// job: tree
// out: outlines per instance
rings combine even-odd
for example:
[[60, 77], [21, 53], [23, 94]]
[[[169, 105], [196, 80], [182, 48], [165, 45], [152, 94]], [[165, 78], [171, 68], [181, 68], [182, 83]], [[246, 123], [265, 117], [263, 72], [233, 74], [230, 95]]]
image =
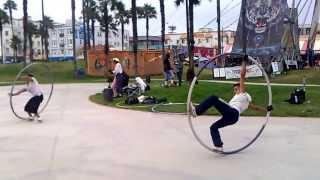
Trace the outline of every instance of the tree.
[[7, 0], [4, 5], [4, 9], [9, 11], [10, 20], [12, 33], [12, 37], [14, 36], [13, 21], [13, 14], [12, 16], [13, 10], [17, 10], [17, 4], [12, 0]]
[[90, 29], [90, 19], [89, 14], [90, 12], [89, 1], [94, 1], [92, 0], [85, 0], [85, 4], [84, 11], [85, 11], [84, 15], [86, 16], [85, 19], [85, 24], [86, 28], [84, 28], [86, 31], [87, 37], [87, 41], [88, 49], [91, 49], [91, 44]]
[[100, 18], [99, 18], [102, 29], [105, 33], [105, 46], [104, 50], [106, 55], [110, 54], [109, 53], [109, 30], [114, 31], [116, 30], [116, 24], [112, 15], [111, 16], [111, 11], [115, 10], [117, 2], [116, 0], [99, 0], [99, 6]]
[[[90, 35], [91, 33], [92, 39], [92, 45], [95, 50], [95, 23], [98, 18], [98, 14], [97, 9], [98, 8], [97, 3], [93, 0], [87, 0], [86, 14], [88, 38], [89, 45], [89, 49], [91, 46], [90, 39]], [[91, 30], [90, 28], [89, 29], [90, 23], [91, 20]]]
[[17, 55], [18, 49], [22, 48], [21, 47], [22, 42], [20, 38], [19, 40], [19, 37], [15, 35], [13, 35], [13, 38], [12, 36], [10, 46], [14, 51], [15, 62], [17, 62]]
[[33, 38], [34, 36], [38, 37], [40, 35], [40, 31], [35, 24], [33, 24], [30, 20], [27, 25], [27, 32], [29, 45], [30, 53], [30, 60], [32, 61], [34, 57], [33, 54], [34, 56], [33, 45]]
[[76, 60], [77, 62], [76, 53], [76, 22], [75, 11], [76, 7], [75, 0], [71, 0], [71, 4], [72, 18], [72, 45], [73, 49], [72, 47], [73, 54], [72, 52], [73, 56], [74, 72], [75, 73], [77, 69], [77, 64]]
[[137, 29], [137, 11], [136, 0], [131, 0], [131, 7], [132, 5], [131, 9], [132, 21], [133, 39], [133, 52], [134, 52], [135, 74], [137, 77], [138, 73], [138, 67], [137, 50], [138, 52], [137, 48], [138, 44]]
[[138, 14], [138, 18], [142, 18], [146, 20], [146, 48], [148, 51], [149, 47], [149, 20], [155, 18], [157, 18], [157, 12], [155, 8], [156, 7], [154, 7], [149, 4], [144, 4], [144, 6], [143, 7], [139, 7], [137, 10]]
[[[201, 0], [187, 0], [186, 3], [187, 7], [186, 5], [187, 26], [188, 38], [187, 36], [188, 41], [188, 45], [189, 63], [189, 68], [187, 72], [187, 79], [190, 83], [191, 82], [195, 74], [194, 71], [194, 64], [193, 59], [194, 43], [194, 6], [200, 4]], [[175, 4], [178, 6], [182, 5], [185, 1], [186, 0], [175, 0]]]
[[45, 54], [46, 56], [46, 60], [48, 60], [49, 52], [49, 47], [48, 49], [49, 44], [49, 40], [48, 42], [49, 36], [49, 29], [53, 29], [54, 28], [54, 24], [53, 20], [49, 17], [48, 16], [44, 16], [43, 20], [41, 21], [40, 22], [41, 26], [40, 27], [40, 34], [43, 39], [44, 43]]
[[161, 38], [162, 54], [162, 58], [164, 62], [165, 54], [165, 13], [164, 0], [159, 0], [160, 4], [160, 8], [161, 20]]
[[117, 4], [117, 13], [115, 15], [116, 20], [117, 20], [121, 27], [121, 36], [122, 52], [124, 49], [124, 27], [127, 23], [128, 25], [130, 20], [131, 14], [130, 16], [130, 11], [126, 10], [125, 7], [124, 3], [120, 1]]
[[0, 31], [1, 45], [1, 49], [3, 64], [5, 61], [4, 52], [3, 39], [3, 35], [2, 37], [3, 31], [3, 25], [7, 23], [9, 23], [9, 18], [6, 12], [1, 9], [0, 10]]
[[24, 30], [23, 35], [23, 51], [24, 61], [24, 65], [26, 65], [27, 61], [27, 36], [28, 20], [28, 7], [27, 9], [28, 2], [27, 0], [23, 0], [23, 32]]
[[[85, 0], [82, 0], [82, 15], [83, 23], [82, 21], [83, 27], [83, 40], [84, 38], [83, 45], [84, 43], [83, 48], [83, 53], [85, 64], [86, 67], [87, 65], [87, 38], [86, 21], [86, 5]], [[76, 13], [75, 12], [75, 8], [72, 8], [72, 14]], [[72, 0], [73, 3], [75, 3], [75, 0]], [[75, 65], [76, 67], [76, 64]]]

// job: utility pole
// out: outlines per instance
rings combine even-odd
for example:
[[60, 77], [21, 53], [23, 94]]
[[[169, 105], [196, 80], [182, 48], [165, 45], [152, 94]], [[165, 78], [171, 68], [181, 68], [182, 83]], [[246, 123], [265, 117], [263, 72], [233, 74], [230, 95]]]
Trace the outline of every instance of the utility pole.
[[218, 32], [218, 55], [219, 55], [222, 53], [221, 48], [222, 50], [221, 37], [221, 17], [220, 4], [220, 0], [217, 0], [217, 16]]

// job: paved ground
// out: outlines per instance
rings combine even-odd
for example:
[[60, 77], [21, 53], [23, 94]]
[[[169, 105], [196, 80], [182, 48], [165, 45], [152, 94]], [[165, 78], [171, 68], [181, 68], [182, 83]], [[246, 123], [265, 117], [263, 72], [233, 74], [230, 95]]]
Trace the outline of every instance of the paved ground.
[[[10, 112], [7, 93], [10, 87], [0, 87], [0, 180], [105, 180], [109, 179], [120, 180], [208, 180], [216, 179], [221, 180], [294, 180], [318, 180], [320, 176], [319, 168], [320, 164], [320, 119], [288, 118], [273, 118], [260, 140], [251, 147], [240, 154], [229, 156], [224, 156], [210, 153], [197, 144], [190, 132], [185, 116], [156, 114], [123, 110], [108, 108], [93, 104], [88, 101], [88, 96], [102, 89], [104, 85], [98, 84], [91, 85], [57, 85], [51, 104], [43, 115], [44, 123], [40, 124], [21, 121], [15, 118]], [[259, 118], [243, 118], [239, 124], [223, 131], [223, 137], [228, 148], [245, 143], [257, 130], [263, 119]], [[196, 122], [197, 129], [206, 142], [210, 143], [207, 131], [213, 117], [203, 117]], [[18, 99], [14, 99], [17, 107], [22, 107]]]

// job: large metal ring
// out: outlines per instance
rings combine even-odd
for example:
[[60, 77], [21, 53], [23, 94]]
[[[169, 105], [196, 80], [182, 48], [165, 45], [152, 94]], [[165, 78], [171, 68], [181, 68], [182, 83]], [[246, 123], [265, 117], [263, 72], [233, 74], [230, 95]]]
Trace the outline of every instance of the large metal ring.
[[[211, 63], [217, 59], [226, 57], [227, 56], [236, 56], [245, 57], [245, 55], [240, 53], [228, 53], [220, 55], [219, 55], [215, 57], [211, 60], [209, 61], [198, 71], [191, 84], [189, 90], [187, 102], [187, 107], [188, 119], [189, 125], [193, 134], [195, 138], [200, 144], [202, 146], [206, 149], [212, 152], [228, 155], [230, 154], [234, 154], [242, 151], [247, 148], [251, 145], [259, 138], [266, 126], [270, 119], [271, 113], [272, 112], [267, 112], [266, 115], [265, 120], [261, 127], [253, 139], [251, 139], [248, 143], [243, 146], [233, 150], [226, 150], [220, 151], [216, 150], [205, 143], [199, 136], [196, 131], [194, 127], [193, 120], [192, 121], [193, 118], [190, 112], [190, 103], [192, 103], [192, 94], [197, 80], [202, 71]], [[268, 105], [272, 107], [272, 92], [269, 78], [267, 74], [259, 62], [253, 58], [249, 56], [248, 55], [248, 60], [253, 62], [256, 66], [257, 65], [262, 72], [265, 79], [268, 93]]]
[[[17, 75], [15, 79], [12, 83], [10, 94], [13, 94], [18, 80], [20, 79], [22, 74], [26, 72], [32, 67], [38, 65], [39, 65], [46, 69], [46, 73], [49, 74], [50, 84], [50, 92], [48, 96], [47, 100], [38, 112], [40, 114], [45, 110], [49, 103], [51, 99], [53, 93], [54, 85], [54, 79], [53, 74], [51, 70], [47, 64], [41, 63], [32, 63], [28, 65], [21, 70], [20, 71]], [[28, 120], [28, 118], [24, 116], [18, 114], [15, 109], [13, 105], [13, 96], [10, 95], [10, 106], [13, 113], [16, 117], [22, 120]]]

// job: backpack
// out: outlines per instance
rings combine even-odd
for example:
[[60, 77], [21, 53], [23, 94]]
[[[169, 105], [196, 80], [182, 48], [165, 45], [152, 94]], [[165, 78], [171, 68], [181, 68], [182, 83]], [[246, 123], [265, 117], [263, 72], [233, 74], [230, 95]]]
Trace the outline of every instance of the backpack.
[[306, 93], [304, 89], [302, 88], [297, 88], [291, 93], [290, 98], [288, 101], [290, 104], [303, 104], [305, 102], [306, 98]]

